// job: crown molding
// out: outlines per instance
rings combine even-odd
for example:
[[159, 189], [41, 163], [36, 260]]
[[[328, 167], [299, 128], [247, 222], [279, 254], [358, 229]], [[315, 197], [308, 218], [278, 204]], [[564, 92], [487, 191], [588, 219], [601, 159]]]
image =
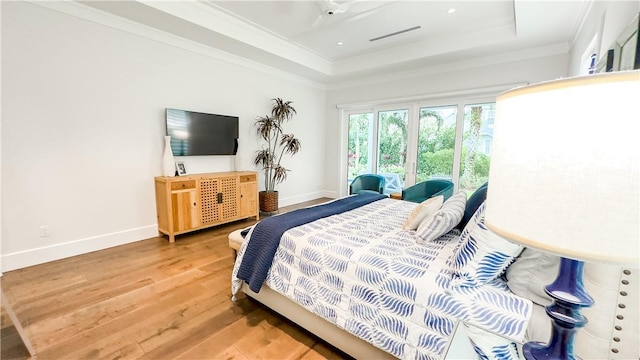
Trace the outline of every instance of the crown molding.
[[27, 0], [29, 3], [88, 21], [152, 40], [181, 49], [199, 54], [238, 66], [257, 71], [291, 81], [323, 90], [326, 90], [326, 85], [320, 82], [314, 81], [302, 76], [297, 75], [233, 54], [193, 41], [177, 36], [155, 28], [132, 21], [74, 1], [43, 1]]
[[337, 104], [336, 108], [340, 110], [350, 111], [351, 110], [359, 110], [365, 108], [375, 108], [373, 107], [394, 104], [405, 104], [426, 101], [449, 99], [455, 99], [463, 97], [481, 98], [488, 97], [493, 98], [500, 93], [512, 89], [528, 85], [529, 81], [522, 81], [513, 83], [503, 84], [488, 87], [472, 88], [452, 91], [423, 94], [414, 96], [389, 99], [381, 99], [364, 103]]
[[588, 17], [592, 10], [594, 4], [594, 0], [586, 0], [581, 9], [581, 12], [572, 32], [570, 43], [570, 47], [574, 47], [579, 36], [588, 18]]
[[354, 80], [350, 80], [327, 84], [327, 90], [338, 90], [356, 87], [378, 84], [387, 82], [439, 74], [489, 66], [506, 63], [513, 62], [569, 53], [569, 47], [568, 43], [557, 43], [557, 44], [493, 55], [481, 57], [475, 57], [471, 59], [451, 63], [429, 66], [416, 70], [391, 72], [381, 75], [375, 75]]
[[328, 76], [332, 75], [332, 62], [300, 46], [294, 44], [281, 37], [238, 18], [214, 4], [191, 1], [169, 1], [139, 0], [140, 3], [198, 25], [202, 27], [236, 40], [261, 50], [289, 60]]
[[[356, 59], [333, 63], [310, 52], [287, 42], [285, 39], [239, 20], [212, 5], [190, 1], [162, 1], [140, 0], [139, 3], [192, 22], [228, 37], [244, 42], [248, 38], [249, 45], [290, 60], [312, 70], [319, 69], [319, 73], [326, 74], [327, 83], [264, 64], [239, 55], [234, 54], [151, 27], [75, 1], [43, 1], [27, 0], [29, 3], [169, 45], [252, 70], [267, 74], [322, 90], [336, 90], [455, 71], [535, 58], [568, 53], [571, 45], [563, 43], [481, 57], [451, 63], [428, 65], [416, 70], [385, 69], [383, 74], [370, 63], [377, 62], [369, 55], [365, 64], [368, 68], [363, 68], [363, 62]], [[593, 4], [593, 0], [588, 0], [583, 9], [580, 23], [576, 27], [576, 35], [579, 31]], [[449, 48], [439, 51], [443, 56], [457, 49], [453, 41]], [[398, 47], [378, 56], [398, 56]], [[491, 31], [496, 36], [505, 30], [502, 25]], [[355, 79], [339, 81], [339, 72], [346, 77], [353, 75]], [[274, 46], [283, 52], [277, 54], [274, 50]], [[330, 81], [335, 75], [336, 82]], [[418, 44], [406, 44], [410, 47]]]

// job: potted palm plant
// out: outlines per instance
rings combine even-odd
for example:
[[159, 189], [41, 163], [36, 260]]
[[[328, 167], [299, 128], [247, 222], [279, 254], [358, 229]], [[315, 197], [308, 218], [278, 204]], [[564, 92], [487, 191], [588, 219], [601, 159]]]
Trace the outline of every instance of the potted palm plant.
[[278, 210], [278, 193], [275, 189], [276, 185], [282, 182], [286, 179], [288, 170], [281, 163], [284, 154], [295, 155], [301, 148], [301, 142], [292, 134], [287, 134], [283, 133], [283, 123], [289, 120], [297, 113], [291, 101], [285, 101], [280, 98], [274, 98], [271, 115], [266, 115], [262, 117], [258, 117], [255, 123], [257, 129], [257, 133], [266, 143], [261, 150], [257, 151], [254, 161], [254, 165], [261, 165], [265, 173], [265, 190], [259, 192], [259, 200], [260, 210], [264, 212], [273, 212]]

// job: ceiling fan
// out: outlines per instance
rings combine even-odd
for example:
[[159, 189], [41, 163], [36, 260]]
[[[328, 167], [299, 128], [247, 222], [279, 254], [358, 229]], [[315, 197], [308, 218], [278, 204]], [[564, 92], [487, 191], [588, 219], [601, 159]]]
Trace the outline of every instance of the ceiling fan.
[[334, 0], [322, 0], [322, 7], [325, 15], [329, 15], [340, 14], [344, 13], [348, 11], [351, 3], [356, 0], [337, 2]]
[[321, 12], [316, 19], [312, 26], [312, 30], [319, 26], [324, 19], [328, 16], [333, 16], [333, 15], [346, 13], [349, 9], [351, 4], [357, 0], [340, 1], [332, 0], [322, 0], [318, 1]]

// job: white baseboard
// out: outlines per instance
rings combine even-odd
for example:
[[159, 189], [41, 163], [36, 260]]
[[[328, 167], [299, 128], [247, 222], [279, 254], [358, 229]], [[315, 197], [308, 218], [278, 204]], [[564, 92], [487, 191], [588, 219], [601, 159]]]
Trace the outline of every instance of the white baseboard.
[[322, 192], [324, 197], [335, 199], [339, 198], [339, 192], [337, 191], [328, 191], [326, 190]]
[[278, 204], [280, 208], [281, 207], [298, 204], [300, 203], [325, 197], [332, 198], [337, 197], [330, 195], [335, 192], [325, 191], [318, 191], [314, 192], [297, 196], [284, 198], [279, 198]]
[[1, 266], [1, 271], [5, 272], [52, 261], [83, 254], [150, 238], [158, 235], [157, 225], [155, 224], [139, 228], [131, 229], [119, 232], [101, 235], [38, 248], [6, 254], [2, 255], [0, 260]]
[[[58, 244], [6, 254], [3, 254], [0, 258], [0, 273], [57, 260], [130, 243], [158, 236], [157, 224], [148, 226], [76, 240]], [[312, 193], [279, 199], [279, 206], [288, 206], [324, 197], [329, 198], [337, 198], [337, 192], [333, 191], [318, 191]]]

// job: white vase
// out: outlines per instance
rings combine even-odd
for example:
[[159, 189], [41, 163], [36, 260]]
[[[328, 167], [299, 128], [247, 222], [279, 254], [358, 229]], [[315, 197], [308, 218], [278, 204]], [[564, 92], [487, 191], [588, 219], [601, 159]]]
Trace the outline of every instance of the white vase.
[[239, 139], [236, 140], [237, 145], [236, 154], [234, 159], [235, 163], [235, 170], [238, 171], [243, 171], [243, 165], [244, 167], [243, 161], [244, 161], [239, 149]]
[[173, 154], [171, 148], [170, 142], [171, 138], [170, 136], [165, 136], [165, 144], [163, 156], [163, 161], [162, 166], [163, 176], [172, 177], [175, 175], [175, 164]]

